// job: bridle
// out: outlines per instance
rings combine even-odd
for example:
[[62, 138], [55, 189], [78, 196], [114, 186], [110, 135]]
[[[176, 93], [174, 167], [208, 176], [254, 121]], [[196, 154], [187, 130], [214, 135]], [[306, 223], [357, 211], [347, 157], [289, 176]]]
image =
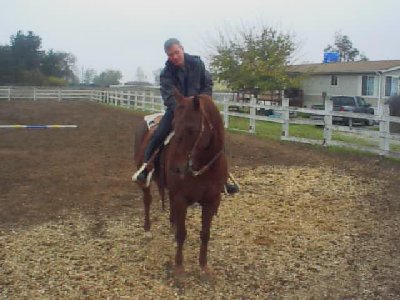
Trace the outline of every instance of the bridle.
[[205, 113], [203, 108], [200, 104], [201, 116], [201, 127], [200, 132], [191, 150], [188, 155], [187, 160], [186, 169], [184, 173], [185, 174], [187, 173], [195, 177], [199, 176], [205, 173], [215, 162], [223, 153], [223, 148], [215, 154], [211, 160], [206, 164], [198, 170], [194, 170], [193, 167], [193, 155], [205, 131], [205, 123], [206, 123], [212, 133], [214, 132], [214, 128], [208, 117]]

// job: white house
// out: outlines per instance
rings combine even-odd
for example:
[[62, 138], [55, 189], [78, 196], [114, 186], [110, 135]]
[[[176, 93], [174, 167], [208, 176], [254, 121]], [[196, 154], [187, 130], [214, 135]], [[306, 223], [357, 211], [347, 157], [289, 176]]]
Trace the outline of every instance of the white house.
[[327, 97], [340, 95], [361, 96], [374, 107], [392, 95], [399, 94], [400, 89], [399, 85], [400, 69], [400, 60], [383, 60], [381, 61], [360, 61], [354, 62], [332, 63], [307, 64], [290, 66], [290, 72], [294, 74], [300, 74], [305, 76], [302, 85], [304, 105], [308, 107], [314, 104], [322, 104], [323, 100], [322, 93], [327, 92]]

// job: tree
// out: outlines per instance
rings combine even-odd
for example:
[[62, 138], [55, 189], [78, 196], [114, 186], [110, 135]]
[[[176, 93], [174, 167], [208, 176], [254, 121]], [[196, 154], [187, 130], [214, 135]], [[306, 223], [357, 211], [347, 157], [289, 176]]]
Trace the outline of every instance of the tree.
[[31, 71], [39, 68], [42, 54], [41, 47], [41, 38], [33, 33], [32, 31], [28, 31], [28, 33], [26, 36], [22, 31], [18, 31], [16, 35], [12, 35], [10, 39], [12, 52], [14, 61], [14, 66], [19, 70], [27, 70]]
[[58, 51], [56, 52], [51, 49], [51, 50], [45, 53], [42, 58], [40, 68], [43, 74], [47, 76], [51, 76], [67, 80], [68, 81], [72, 81], [74, 77], [74, 73], [73, 73], [72, 69], [75, 64], [76, 60], [75, 56], [69, 53], [63, 52]]
[[100, 75], [94, 77], [93, 83], [96, 85], [104, 87], [112, 85], [115, 85], [120, 84], [120, 81], [122, 77], [122, 73], [120, 71], [114, 70], [105, 70], [107, 71], [103, 71]]
[[218, 42], [214, 45], [215, 50], [211, 57], [211, 69], [214, 75], [218, 80], [223, 82], [230, 88], [236, 91], [245, 90], [257, 94], [263, 91], [275, 90], [298, 86], [298, 79], [292, 77], [288, 75], [288, 66], [291, 57], [296, 49], [296, 45], [291, 35], [282, 33], [273, 28], [264, 25], [259, 28], [241, 29], [232, 36], [224, 34], [220, 31]]
[[364, 61], [368, 59], [365, 54], [360, 54], [360, 51], [356, 48], [354, 48], [352, 43], [347, 35], [344, 35], [339, 32], [335, 32], [335, 40], [334, 45], [328, 45], [324, 50], [324, 52], [338, 52], [340, 56], [340, 62], [350, 62], [360, 60]]
[[88, 68], [90, 69], [86, 69], [83, 76], [83, 83], [87, 85], [92, 84], [97, 73], [94, 69]]
[[155, 85], [158, 86], [160, 85], [160, 76], [162, 69], [160, 68], [158, 69], [153, 71], [154, 81]]
[[10, 84], [13, 82], [14, 78], [14, 67], [13, 60], [12, 51], [10, 46], [0, 46], [0, 85]]
[[69, 83], [76, 83], [76, 77], [73, 71], [76, 59], [73, 55], [69, 53], [51, 50], [47, 52], [41, 50], [41, 38], [29, 30], [27, 35], [18, 30], [17, 34], [10, 36], [10, 45], [0, 46], [0, 84], [38, 85], [65, 85]]

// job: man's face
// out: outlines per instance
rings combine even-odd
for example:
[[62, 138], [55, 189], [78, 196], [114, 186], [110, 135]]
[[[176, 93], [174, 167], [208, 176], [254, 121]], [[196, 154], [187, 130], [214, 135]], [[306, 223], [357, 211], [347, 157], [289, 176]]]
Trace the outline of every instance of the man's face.
[[182, 46], [175, 44], [173, 44], [167, 51], [166, 53], [168, 57], [168, 60], [176, 66], [181, 67], [184, 65], [184, 50]]

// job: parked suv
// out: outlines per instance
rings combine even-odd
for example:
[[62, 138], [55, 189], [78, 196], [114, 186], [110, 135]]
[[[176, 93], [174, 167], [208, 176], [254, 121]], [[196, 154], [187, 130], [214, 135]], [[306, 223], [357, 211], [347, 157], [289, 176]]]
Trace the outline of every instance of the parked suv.
[[[374, 110], [369, 103], [366, 102], [364, 98], [357, 96], [334, 96], [329, 99], [333, 102], [333, 110], [336, 111], [357, 113], [370, 114], [374, 114]], [[349, 122], [349, 118], [340, 116], [333, 116], [332, 121], [335, 123], [342, 123], [348, 126]], [[352, 123], [361, 123], [365, 125], [373, 125], [374, 121], [366, 119], [358, 118], [352, 118]], [[312, 108], [315, 109], [324, 109], [324, 105], [313, 105]], [[310, 119], [323, 119], [323, 116], [312, 115]]]

